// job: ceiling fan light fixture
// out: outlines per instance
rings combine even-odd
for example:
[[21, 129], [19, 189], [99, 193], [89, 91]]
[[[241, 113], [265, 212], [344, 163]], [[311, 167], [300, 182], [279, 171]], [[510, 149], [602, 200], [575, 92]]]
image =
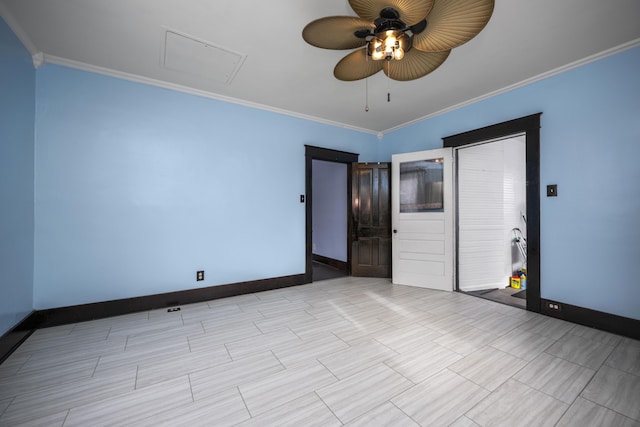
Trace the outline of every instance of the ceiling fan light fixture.
[[368, 45], [368, 55], [374, 60], [385, 60], [389, 61], [394, 60], [401, 60], [404, 56], [405, 52], [410, 48], [410, 37], [406, 35], [403, 31], [395, 30], [388, 30], [383, 33], [382, 38], [378, 35], [371, 40]]
[[373, 39], [369, 41], [368, 46], [368, 54], [372, 59], [377, 61], [385, 58], [385, 51], [383, 41], [377, 37], [373, 37]]
[[390, 49], [395, 48], [398, 43], [395, 32], [393, 31], [387, 31], [385, 35], [386, 35], [386, 37], [384, 41], [385, 47], [385, 49]]

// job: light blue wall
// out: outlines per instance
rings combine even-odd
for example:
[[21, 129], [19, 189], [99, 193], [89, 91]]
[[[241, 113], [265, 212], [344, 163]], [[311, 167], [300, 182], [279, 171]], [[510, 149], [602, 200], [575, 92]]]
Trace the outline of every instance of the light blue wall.
[[313, 160], [312, 177], [313, 199], [312, 209], [313, 227], [313, 242], [314, 246], [313, 253], [336, 260], [347, 262], [347, 208], [348, 204], [347, 173], [347, 164], [317, 160]]
[[[387, 134], [380, 143], [374, 136], [299, 119], [47, 64], [36, 72], [36, 160], [34, 305], [40, 309], [302, 273], [304, 269], [304, 207], [297, 199], [304, 191], [304, 143], [360, 153], [361, 161], [389, 161], [392, 154], [441, 147], [442, 137], [543, 111], [541, 135], [541, 191], [549, 183], [559, 184], [559, 198], [549, 199], [541, 193], [542, 297], [640, 320], [640, 287], [633, 270], [640, 257], [640, 119], [640, 48], [636, 48]], [[4, 118], [23, 107], [26, 113], [2, 128], [2, 206], [0, 226], [3, 256], [0, 265], [2, 299], [0, 327], [5, 329], [30, 310], [30, 280], [33, 192], [32, 139], [33, 115], [29, 113], [30, 96], [3, 97], [0, 104]], [[15, 80], [2, 79], [2, 91], [33, 90], [31, 60], [2, 22], [0, 61], [11, 57], [16, 49], [25, 68]], [[18, 134], [26, 144], [5, 145], [6, 135]], [[194, 272], [204, 268], [207, 281], [195, 283]], [[6, 258], [7, 247], [12, 248], [14, 258]], [[2, 74], [14, 70], [3, 65]], [[4, 199], [14, 201], [7, 210]]]
[[0, 17], [0, 336], [17, 324], [33, 310], [33, 260], [34, 238], [34, 125], [35, 103], [35, 72], [30, 55], [6, 24]]
[[[305, 208], [298, 197], [305, 192], [305, 144], [358, 152], [363, 160], [372, 160], [377, 154], [376, 136], [210, 99], [47, 64], [37, 71], [36, 122], [36, 230], [34, 302], [37, 309], [72, 305], [305, 273]], [[196, 270], [205, 270], [205, 282], [195, 282]]]
[[[640, 48], [634, 48], [492, 98], [384, 135], [379, 157], [389, 160], [392, 154], [441, 147], [443, 137], [543, 111], [541, 127], [541, 295], [545, 298], [640, 320], [640, 284], [635, 270], [640, 260]], [[558, 198], [546, 198], [546, 184], [558, 184]]]

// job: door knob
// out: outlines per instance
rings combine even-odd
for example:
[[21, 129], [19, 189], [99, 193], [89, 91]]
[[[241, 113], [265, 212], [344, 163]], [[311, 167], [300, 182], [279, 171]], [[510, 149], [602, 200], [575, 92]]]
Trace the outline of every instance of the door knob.
[[393, 232], [394, 234], [398, 232], [397, 229], [393, 229]]

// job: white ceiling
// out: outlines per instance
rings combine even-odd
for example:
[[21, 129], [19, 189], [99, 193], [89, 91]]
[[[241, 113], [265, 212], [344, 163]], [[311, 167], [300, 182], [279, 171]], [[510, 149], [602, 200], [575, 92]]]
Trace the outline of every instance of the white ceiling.
[[[366, 91], [365, 81], [343, 82], [333, 78], [333, 66], [350, 51], [323, 50], [306, 44], [301, 37], [302, 28], [313, 19], [335, 15], [354, 15], [346, 0], [274, 0], [270, 1], [244, 0], [0, 0], [0, 13], [33, 54], [43, 52], [45, 61], [101, 71], [140, 80], [166, 83], [171, 87], [187, 88], [206, 95], [373, 132], [383, 132], [513, 86], [609, 50], [640, 44], [640, 0], [497, 0], [493, 16], [484, 30], [468, 43], [453, 50], [446, 62], [430, 75], [410, 82], [393, 82], [380, 73], [368, 79], [368, 99], [369, 111], [365, 113]], [[190, 73], [163, 66], [165, 33], [168, 29], [247, 56], [229, 85], [202, 72]]]

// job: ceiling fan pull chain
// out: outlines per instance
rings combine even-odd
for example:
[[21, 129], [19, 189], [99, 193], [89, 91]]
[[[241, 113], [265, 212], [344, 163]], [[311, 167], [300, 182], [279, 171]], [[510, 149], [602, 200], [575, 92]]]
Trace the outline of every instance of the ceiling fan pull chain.
[[389, 78], [386, 79], [387, 83], [387, 102], [390, 103], [390, 93], [391, 79]]
[[369, 111], [368, 100], [368, 78], [365, 78], [365, 112], [367, 112]]

